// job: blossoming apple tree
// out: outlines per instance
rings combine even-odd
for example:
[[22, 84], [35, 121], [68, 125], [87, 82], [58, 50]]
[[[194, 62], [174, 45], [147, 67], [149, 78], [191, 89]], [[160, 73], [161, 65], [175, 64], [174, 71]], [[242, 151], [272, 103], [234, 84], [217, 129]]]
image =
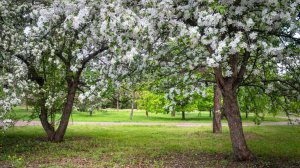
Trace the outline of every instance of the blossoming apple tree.
[[[29, 79], [26, 84], [29, 95], [36, 106], [43, 127], [51, 141], [62, 141], [67, 128], [69, 119], [75, 99], [78, 94], [80, 99], [84, 99], [88, 97], [101, 96], [101, 92], [105, 91], [108, 83], [107, 77], [112, 77], [116, 74], [113, 70], [112, 65], [120, 60], [124, 62], [129, 61], [136, 54], [143, 44], [142, 41], [148, 36], [143, 36], [145, 25], [141, 18], [128, 8], [123, 8], [123, 1], [87, 1], [83, 0], [69, 1], [63, 1], [57, 0], [50, 4], [32, 3], [30, 12], [21, 16], [31, 21], [23, 26], [23, 31], [18, 32], [18, 37], [14, 37], [14, 34], [7, 34], [10, 40], [16, 38], [19, 45], [11, 46], [2, 50], [10, 55], [8, 59], [17, 62], [19, 66], [22, 66], [25, 75], [23, 79]], [[61, 112], [61, 116], [59, 124], [57, 128], [49, 122], [49, 117], [52, 112]]]
[[[286, 74], [296, 75], [290, 69], [299, 69], [299, 46], [300, 40], [295, 36], [299, 29], [299, 1], [281, 0], [270, 0], [266, 1], [256, 0], [222, 0], [218, 1], [210, 0], [153, 0], [131, 1], [111, 0], [107, 1], [97, 0], [57, 0], [51, 3], [34, 2], [29, 7], [1, 0], [0, 4], [1, 12], [0, 24], [1, 30], [0, 53], [3, 61], [11, 63], [10, 69], [3, 68], [0, 81], [2, 86], [1, 95], [5, 101], [0, 102], [2, 106], [7, 102], [14, 104], [21, 93], [27, 93], [39, 112], [40, 119], [49, 139], [53, 141], [62, 141], [67, 128], [74, 101], [78, 94], [80, 99], [91, 98], [95, 96], [100, 96], [107, 86], [110, 79], [116, 79], [127, 71], [121, 67], [115, 65], [137, 64], [133, 56], [140, 55], [145, 62], [140, 68], [145, 68], [144, 64], [160, 66], [158, 70], [169, 75], [167, 79], [176, 84], [166, 97], [175, 98], [176, 90], [188, 100], [192, 95], [202, 93], [208, 82], [217, 83], [222, 92], [224, 103], [224, 112], [228, 121], [234, 154], [238, 160], [251, 160], [256, 158], [247, 146], [243, 132], [236, 92], [241, 85], [259, 85], [266, 88], [270, 92], [276, 88], [282, 89], [282, 82], [292, 78], [282, 80], [284, 76], [275, 71], [283, 66]], [[57, 128], [49, 122], [49, 114], [61, 111], [60, 123]], [[299, 93], [299, 89], [294, 83], [288, 81], [288, 86], [293, 94]], [[265, 70], [272, 70], [277, 76], [268, 76]], [[12, 105], [8, 105], [5, 111], [9, 111]]]
[[[204, 67], [206, 72], [214, 75], [216, 82], [220, 88], [223, 96], [224, 104], [224, 112], [228, 121], [233, 150], [237, 160], [249, 160], [256, 159], [247, 146], [243, 132], [236, 92], [240, 85], [253, 85], [258, 84], [270, 90], [274, 89], [274, 82], [280, 83], [283, 76], [278, 73], [279, 67], [283, 65], [287, 70], [291, 64], [285, 64], [291, 61], [299, 65], [299, 48], [300, 40], [296, 35], [299, 31], [299, 1], [294, 1], [284, 0], [280, 1], [274, 0], [265, 1], [255, 0], [248, 1], [244, 0], [215, 1], [211, 0], [189, 1], [174, 1], [168, 0], [164, 1], [150, 0], [146, 0], [142, 3], [149, 8], [143, 12], [158, 27], [160, 35], [169, 37], [167, 41], [163, 43], [159, 43], [155, 54], [156, 60], [163, 60], [172, 53], [172, 45], [169, 43], [177, 43], [182, 49], [182, 54], [174, 54], [164, 68], [173, 67], [167, 65], [178, 65], [176, 70], [181, 69], [181, 75], [186, 76], [189, 83], [192, 80], [202, 82], [193, 74], [201, 72], [203, 74], [201, 67]], [[269, 76], [265, 72], [266, 69], [272, 69], [276, 75], [276, 80], [273, 76]], [[300, 91], [297, 88], [289, 87], [295, 92]]]

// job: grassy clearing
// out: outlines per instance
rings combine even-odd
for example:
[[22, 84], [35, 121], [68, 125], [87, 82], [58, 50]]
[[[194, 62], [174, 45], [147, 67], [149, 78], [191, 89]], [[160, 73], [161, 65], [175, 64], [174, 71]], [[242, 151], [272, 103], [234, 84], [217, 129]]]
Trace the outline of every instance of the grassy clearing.
[[[135, 110], [133, 120], [135, 122], [180, 122], [203, 123], [210, 123], [212, 119], [209, 115], [209, 112], [205, 111], [201, 112], [186, 112], [186, 120], [181, 120], [181, 113], [177, 113], [175, 117], [171, 117], [170, 114], [154, 113], [149, 113], [149, 117], [146, 117], [144, 110]], [[97, 111], [93, 113], [93, 116], [90, 116], [88, 112], [83, 112], [73, 111], [71, 118], [72, 121], [83, 122], [130, 122], [129, 114], [130, 116], [130, 110], [127, 109], [125, 110], [107, 109], [105, 110]], [[29, 120], [31, 114], [30, 110], [26, 111], [25, 107], [17, 107], [14, 109], [17, 120]], [[268, 115], [264, 118], [266, 122], [272, 122], [287, 121], [287, 119], [275, 117]], [[254, 116], [250, 115], [248, 118], [242, 117], [244, 122], [253, 122]], [[34, 118], [33, 120], [38, 120], [38, 118]], [[226, 122], [225, 118], [222, 122]]]
[[234, 162], [231, 150], [231, 146], [228, 129], [224, 126], [224, 133], [217, 135], [211, 134], [211, 127], [188, 127], [142, 126], [109, 126], [105, 127], [93, 126], [70, 126], [65, 139], [64, 143], [50, 143], [43, 140], [44, 133], [41, 127], [16, 127], [9, 130], [5, 135], [1, 135], [0, 150], [0, 164], [3, 167], [15, 166], [16, 167], [294, 167], [300, 167], [300, 126], [267, 126], [245, 127], [245, 133], [249, 147], [258, 157], [258, 162], [248, 162], [244, 163]]

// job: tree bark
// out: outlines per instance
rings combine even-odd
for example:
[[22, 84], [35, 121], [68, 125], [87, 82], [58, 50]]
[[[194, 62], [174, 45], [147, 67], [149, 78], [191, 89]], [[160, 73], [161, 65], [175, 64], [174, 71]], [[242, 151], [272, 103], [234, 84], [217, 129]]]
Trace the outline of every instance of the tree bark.
[[134, 119], [133, 118], [134, 105], [135, 105], [134, 101], [135, 97], [135, 93], [133, 90], [132, 96], [131, 107], [130, 120]]
[[46, 100], [43, 98], [41, 101], [41, 105], [40, 114], [39, 116], [42, 126], [44, 129], [47, 135], [48, 139], [49, 140], [51, 141], [54, 137], [55, 133], [55, 130], [53, 126], [49, 123], [48, 118], [48, 110], [45, 105], [46, 104]]
[[[247, 69], [246, 69], [251, 53], [247, 51], [242, 55], [236, 54], [229, 55], [229, 59], [228, 63], [231, 69], [232, 73], [231, 77], [223, 77], [222, 72], [222, 67], [220, 66], [214, 68], [214, 72], [217, 83], [222, 92], [224, 103], [224, 112], [226, 119], [227, 117], [229, 127], [233, 150], [235, 156], [238, 161], [242, 161], [255, 160], [256, 158], [248, 148], [246, 142], [243, 131], [242, 123], [241, 119], [240, 114], [236, 92], [237, 89], [242, 82]], [[207, 48], [212, 55], [215, 51], [208, 45]]]
[[221, 94], [222, 94], [220, 89], [216, 84], [214, 87], [214, 104], [213, 121], [213, 133], [222, 133], [222, 129], [221, 118], [222, 117], [221, 112]]
[[55, 142], [59, 142], [63, 141], [64, 136], [67, 128], [68, 126], [69, 120], [73, 107], [75, 97], [78, 84], [79, 83], [75, 81], [68, 84], [69, 86], [67, 98], [66, 102], [64, 106], [63, 111], [61, 118], [60, 124], [55, 133], [54, 139], [51, 140]]
[[186, 112], [182, 111], [182, 120], [183, 120], [187, 119], [185, 117], [185, 113]]
[[238, 161], [242, 161], [255, 160], [255, 157], [249, 149], [248, 149], [243, 131], [239, 108], [236, 94], [234, 90], [231, 86], [226, 86], [223, 88], [224, 108], [224, 112], [226, 117], [228, 121], [228, 125], [230, 130], [230, 135], [232, 143], [233, 150], [236, 158]]

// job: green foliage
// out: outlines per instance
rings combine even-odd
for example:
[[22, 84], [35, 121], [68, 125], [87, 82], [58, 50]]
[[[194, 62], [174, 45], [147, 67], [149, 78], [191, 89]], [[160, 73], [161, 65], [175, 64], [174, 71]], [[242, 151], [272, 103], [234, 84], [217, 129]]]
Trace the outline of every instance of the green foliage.
[[200, 111], [210, 111], [213, 107], [214, 103], [213, 102], [214, 94], [213, 87], [208, 87], [206, 90], [206, 95], [200, 95], [196, 96], [195, 101], [195, 102], [197, 105], [197, 109]]
[[254, 114], [254, 118], [253, 120], [255, 124], [259, 125], [264, 121], [265, 117], [267, 114], [271, 114], [275, 116], [277, 114], [282, 110], [278, 104], [279, 99], [275, 99], [264, 93], [264, 91], [258, 88], [254, 88], [246, 87], [244, 88], [240, 88], [239, 91], [239, 98], [240, 108], [242, 112], [248, 113], [252, 113]]
[[148, 112], [157, 113], [165, 113], [166, 111], [164, 107], [165, 107], [166, 103], [166, 101], [163, 94], [158, 94], [148, 91], [144, 91], [140, 92], [140, 97], [136, 102], [138, 106], [139, 109], [143, 109]]

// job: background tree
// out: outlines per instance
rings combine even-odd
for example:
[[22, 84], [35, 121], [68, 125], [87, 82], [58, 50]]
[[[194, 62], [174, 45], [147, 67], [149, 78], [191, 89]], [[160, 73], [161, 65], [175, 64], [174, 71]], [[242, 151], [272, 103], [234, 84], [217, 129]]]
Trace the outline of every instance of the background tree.
[[164, 113], [167, 111], [163, 108], [166, 106], [166, 101], [164, 97], [164, 95], [158, 93], [154, 93], [149, 91], [143, 91], [140, 93], [140, 97], [138, 101], [137, 99], [137, 104], [139, 108], [140, 109], [144, 109], [147, 117], [149, 116], [149, 112], [152, 113]]
[[182, 116], [182, 120], [185, 120], [186, 118], [186, 112], [194, 111], [197, 110], [197, 103], [195, 103], [196, 98], [197, 96], [196, 94], [191, 96], [190, 94], [186, 94], [189, 92], [186, 90], [181, 90], [178, 88], [171, 88], [166, 96], [168, 97], [165, 97], [169, 100], [167, 103], [167, 108], [168, 108], [170, 112], [181, 112]]

